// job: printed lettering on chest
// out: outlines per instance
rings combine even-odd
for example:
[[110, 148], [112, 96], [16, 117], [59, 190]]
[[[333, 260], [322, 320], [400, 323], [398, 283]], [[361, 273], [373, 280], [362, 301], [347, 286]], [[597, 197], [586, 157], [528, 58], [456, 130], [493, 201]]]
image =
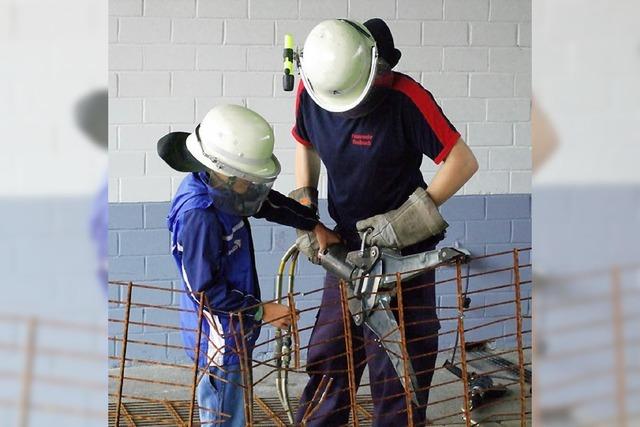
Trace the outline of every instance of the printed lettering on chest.
[[231, 255], [232, 254], [237, 250], [241, 248], [242, 244], [242, 243], [241, 239], [237, 239], [233, 240], [233, 244], [232, 245], [230, 241], [229, 243], [227, 247], [228, 247], [227, 255]]
[[369, 147], [372, 145], [373, 134], [362, 134], [354, 133], [352, 135], [351, 142], [353, 145]]

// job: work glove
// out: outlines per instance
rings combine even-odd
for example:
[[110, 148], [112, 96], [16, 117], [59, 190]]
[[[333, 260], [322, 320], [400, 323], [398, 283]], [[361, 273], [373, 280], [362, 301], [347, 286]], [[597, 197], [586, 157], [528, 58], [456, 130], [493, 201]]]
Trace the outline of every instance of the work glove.
[[361, 234], [369, 229], [373, 229], [364, 236], [366, 245], [400, 249], [422, 241], [441, 233], [449, 226], [440, 214], [437, 207], [424, 188], [418, 187], [399, 208], [356, 222], [356, 228]]
[[[319, 244], [313, 231], [309, 231], [298, 229], [296, 229], [297, 238], [296, 241], [296, 245], [299, 251], [308, 257], [311, 262], [319, 265], [320, 261], [318, 257], [319, 248]], [[299, 202], [301, 204], [310, 207], [317, 213], [318, 197], [318, 190], [312, 187], [301, 187], [291, 192], [288, 196]]]

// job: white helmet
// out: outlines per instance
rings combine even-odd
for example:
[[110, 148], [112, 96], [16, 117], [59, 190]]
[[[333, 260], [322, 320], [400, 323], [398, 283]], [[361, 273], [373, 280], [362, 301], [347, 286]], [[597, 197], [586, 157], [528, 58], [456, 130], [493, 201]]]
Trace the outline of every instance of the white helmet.
[[305, 87], [313, 100], [323, 109], [333, 112], [346, 112], [353, 109], [363, 101], [372, 88], [376, 76], [378, 53], [375, 40], [368, 29], [363, 25], [353, 21], [342, 19], [324, 21], [315, 26], [306, 39], [303, 50], [300, 56], [301, 68], [301, 74]]
[[266, 120], [254, 111], [238, 105], [220, 105], [210, 110], [193, 133], [173, 132], [166, 135], [158, 141], [158, 153], [169, 166], [176, 170], [186, 172], [209, 172], [211, 185], [216, 189], [216, 206], [232, 213], [243, 215], [251, 215], [256, 212], [266, 197], [281, 169], [280, 164], [273, 153], [274, 143], [273, 130]]
[[192, 134], [186, 140], [187, 149], [199, 162], [211, 170], [216, 171], [228, 176], [235, 176], [256, 182], [272, 182], [280, 172], [280, 165], [277, 159], [273, 154], [274, 140], [273, 130], [266, 120], [254, 111], [238, 105], [221, 105], [210, 110]]

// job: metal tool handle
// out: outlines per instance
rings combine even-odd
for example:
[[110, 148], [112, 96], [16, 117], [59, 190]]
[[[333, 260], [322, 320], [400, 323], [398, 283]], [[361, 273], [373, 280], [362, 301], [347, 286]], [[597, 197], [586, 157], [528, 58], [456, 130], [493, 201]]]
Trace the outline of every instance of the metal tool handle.
[[337, 244], [329, 247], [321, 254], [320, 261], [322, 267], [330, 273], [341, 279], [348, 281], [351, 281], [356, 267], [347, 261], [348, 249], [343, 245]]
[[360, 252], [361, 256], [364, 256], [365, 254], [366, 237], [371, 233], [373, 232], [373, 228], [371, 227], [370, 227], [366, 229], [362, 235], [361, 239], [361, 243]]

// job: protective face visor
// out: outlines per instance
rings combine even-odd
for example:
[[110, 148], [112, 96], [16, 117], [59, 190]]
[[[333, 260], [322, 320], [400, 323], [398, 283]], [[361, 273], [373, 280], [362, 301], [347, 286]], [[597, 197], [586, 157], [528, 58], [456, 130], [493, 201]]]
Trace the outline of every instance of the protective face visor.
[[221, 161], [216, 157], [209, 154], [203, 148], [198, 125], [195, 130], [195, 134], [203, 155], [210, 160], [215, 168], [208, 171], [210, 192], [213, 196], [216, 208], [226, 213], [244, 216], [251, 216], [258, 212], [271, 189], [276, 176], [262, 177], [237, 169]]
[[256, 183], [234, 176], [226, 176], [214, 171], [209, 171], [209, 190], [214, 200], [215, 207], [223, 212], [243, 216], [251, 216], [258, 212], [268, 195], [273, 183]]

